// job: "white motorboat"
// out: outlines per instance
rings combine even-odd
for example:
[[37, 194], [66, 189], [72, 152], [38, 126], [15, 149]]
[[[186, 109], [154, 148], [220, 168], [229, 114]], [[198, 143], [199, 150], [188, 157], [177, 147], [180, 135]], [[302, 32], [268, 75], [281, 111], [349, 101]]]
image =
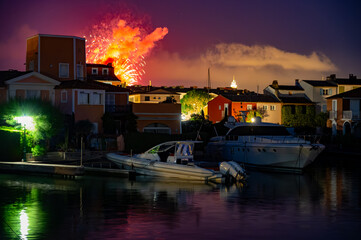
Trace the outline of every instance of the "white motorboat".
[[[107, 158], [111, 161], [115, 163], [118, 167], [133, 170], [138, 174], [187, 180], [208, 181], [219, 183], [223, 181], [223, 176], [222, 174], [209, 169], [202, 168], [195, 165], [193, 157], [194, 145], [197, 141], [170, 141], [158, 145], [141, 154], [132, 155], [123, 155], [115, 153], [111, 153], [107, 154]], [[240, 180], [244, 178], [244, 171], [238, 174], [234, 174], [234, 172], [238, 173], [241, 169], [232, 169], [227, 172], [236, 176], [235, 180]]]
[[301, 138], [292, 136], [283, 125], [268, 123], [262, 123], [259, 118], [253, 123], [241, 123], [233, 121], [228, 122], [224, 125], [231, 128], [225, 136], [218, 136], [211, 139], [206, 148], [206, 156], [211, 160], [233, 161], [250, 166], [273, 168], [273, 169], [289, 171], [302, 171], [302, 169], [314, 161], [317, 156], [324, 150], [325, 146], [321, 144], [312, 143]]

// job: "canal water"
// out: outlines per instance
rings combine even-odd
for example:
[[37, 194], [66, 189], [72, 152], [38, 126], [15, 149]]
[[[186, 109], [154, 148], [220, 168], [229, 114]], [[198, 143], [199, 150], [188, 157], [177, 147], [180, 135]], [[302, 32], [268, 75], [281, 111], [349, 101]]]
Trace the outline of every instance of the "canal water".
[[321, 163], [312, 166], [304, 175], [263, 172], [250, 170], [248, 184], [228, 186], [187, 182], [175, 182], [139, 176], [134, 182], [127, 179], [104, 177], [83, 177], [75, 179], [67, 179], [26, 175], [0, 174], [0, 216], [1, 220], [0, 239], [361, 239], [361, 171], [360, 164], [354, 161], [349, 164], [347, 159], [327, 162], [326, 158]]

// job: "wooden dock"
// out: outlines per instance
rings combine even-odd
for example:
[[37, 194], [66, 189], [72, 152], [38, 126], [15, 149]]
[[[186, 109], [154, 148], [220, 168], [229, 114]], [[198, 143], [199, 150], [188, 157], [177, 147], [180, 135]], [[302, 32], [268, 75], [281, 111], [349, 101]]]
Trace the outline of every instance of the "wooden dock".
[[84, 167], [78, 166], [65, 165], [57, 164], [32, 163], [30, 162], [0, 162], [0, 170], [4, 172], [13, 172], [24, 173], [47, 174], [52, 175], [75, 176], [79, 176], [84, 175]]
[[24, 162], [0, 162], [0, 171], [8, 173], [20, 173], [35, 174], [56, 175], [60, 175], [66, 177], [71, 177], [87, 175], [108, 176], [115, 176], [127, 178], [132, 178], [135, 176], [135, 172], [121, 169], [101, 168], [96, 168], [80, 166], [75, 165], [53, 164], [44, 163]]

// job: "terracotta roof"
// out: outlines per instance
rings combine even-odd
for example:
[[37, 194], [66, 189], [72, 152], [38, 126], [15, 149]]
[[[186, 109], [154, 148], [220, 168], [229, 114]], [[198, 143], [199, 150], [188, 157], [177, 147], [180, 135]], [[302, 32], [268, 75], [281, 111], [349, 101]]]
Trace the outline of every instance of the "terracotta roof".
[[331, 96], [325, 99], [343, 98], [361, 98], [361, 87], [348, 91], [346, 91], [346, 92]]
[[330, 81], [322, 80], [303, 80], [303, 82], [305, 82], [313, 86], [336, 86], [338, 85]]
[[117, 81], [122, 82], [114, 75], [87, 75], [87, 80], [90, 81], [94, 81], [98, 80], [105, 81]]
[[102, 64], [90, 63], [86, 63], [86, 67], [100, 67], [109, 68], [113, 68], [112, 64], [111, 63], [107, 64]]
[[131, 92], [128, 89], [111, 85], [93, 81], [94, 82], [86, 82], [78, 80], [68, 80], [70, 81], [66, 81], [60, 82], [62, 83], [54, 88], [57, 89], [91, 89], [104, 90], [107, 92]]
[[154, 89], [156, 90], [148, 91], [143, 91], [135, 92], [132, 94], [164, 94], [179, 95], [178, 93], [162, 89]]
[[232, 101], [237, 102], [280, 102], [279, 100], [274, 97], [270, 95], [262, 94], [257, 94], [251, 93], [253, 94], [242, 94], [238, 95], [234, 94], [220, 94], [224, 97]]

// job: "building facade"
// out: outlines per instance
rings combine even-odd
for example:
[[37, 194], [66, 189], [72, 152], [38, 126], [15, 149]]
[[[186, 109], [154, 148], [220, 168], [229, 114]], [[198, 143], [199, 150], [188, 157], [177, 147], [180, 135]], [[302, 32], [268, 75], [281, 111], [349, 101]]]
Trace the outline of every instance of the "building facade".
[[327, 98], [327, 109], [329, 112], [329, 118], [327, 122], [327, 127], [332, 128], [333, 135], [337, 135], [337, 131], [341, 131], [344, 135], [354, 132], [356, 128], [360, 129], [361, 119], [361, 88], [357, 88], [352, 90], [332, 96]]
[[133, 113], [138, 117], [137, 122], [138, 131], [141, 132], [163, 133], [168, 134], [182, 134], [181, 117], [181, 105], [176, 103], [133, 103], [132, 105]]
[[38, 34], [27, 39], [26, 62], [26, 71], [33, 71], [37, 72], [61, 82], [69, 80], [86, 80], [86, 66], [85, 39], [80, 37], [55, 35]]

